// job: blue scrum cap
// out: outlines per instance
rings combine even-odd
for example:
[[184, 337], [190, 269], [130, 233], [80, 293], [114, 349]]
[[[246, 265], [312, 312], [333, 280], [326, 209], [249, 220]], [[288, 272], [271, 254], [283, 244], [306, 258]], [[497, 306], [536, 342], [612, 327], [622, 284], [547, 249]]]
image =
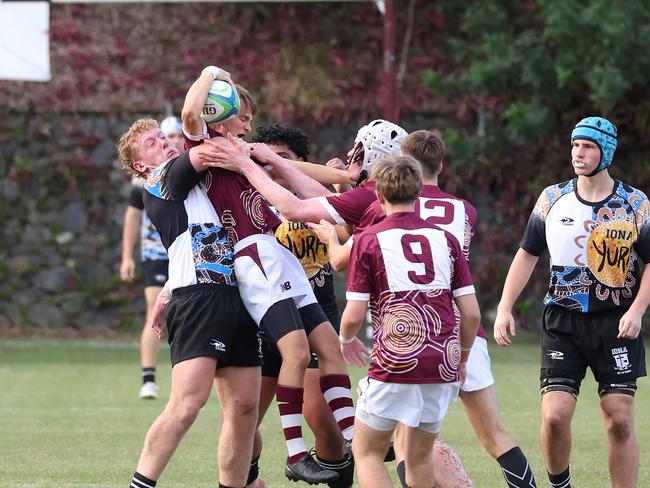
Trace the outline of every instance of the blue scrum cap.
[[617, 128], [610, 122], [606, 119], [601, 117], [587, 117], [577, 123], [571, 134], [571, 142], [577, 139], [582, 139], [591, 141], [599, 146], [601, 153], [600, 162], [598, 166], [591, 176], [601, 171], [611, 165], [613, 161], [615, 151], [617, 147]]

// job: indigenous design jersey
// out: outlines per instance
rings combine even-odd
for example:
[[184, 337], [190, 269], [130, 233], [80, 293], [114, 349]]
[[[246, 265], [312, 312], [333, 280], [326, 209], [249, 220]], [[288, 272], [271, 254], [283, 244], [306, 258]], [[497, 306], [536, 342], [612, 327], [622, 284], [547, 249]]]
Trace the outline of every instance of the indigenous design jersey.
[[207, 191], [200, 181], [203, 175], [196, 172], [189, 159], [189, 154], [185, 154], [170, 160], [153, 170], [146, 182], [143, 197], [145, 208], [155, 226], [160, 232], [163, 243], [169, 255], [169, 282], [171, 289], [202, 283], [236, 285], [233, 263], [233, 250], [228, 241], [228, 236], [207, 196]]
[[[465, 259], [469, 261], [470, 247], [477, 219], [477, 212], [475, 208], [470, 202], [443, 191], [436, 185], [424, 185], [420, 196], [416, 204], [415, 211], [417, 215], [428, 223], [436, 225], [454, 236], [460, 245]], [[366, 210], [356, 231], [357, 234], [384, 219], [385, 215], [378, 201], [374, 201]], [[480, 337], [487, 339], [487, 335], [481, 323], [476, 334]]]
[[439, 383], [456, 381], [460, 355], [457, 323], [452, 304], [452, 298], [474, 293], [474, 287], [467, 263], [456, 239], [447, 232], [418, 218], [413, 212], [392, 214], [356, 237], [352, 250], [347, 278], [347, 300], [370, 301], [374, 343], [368, 376], [380, 381], [400, 383]]
[[312, 286], [317, 300], [329, 318], [338, 313], [334, 289], [332, 270], [328, 257], [326, 245], [320, 241], [315, 233], [305, 223], [292, 222], [282, 219], [280, 226], [275, 230], [275, 235], [278, 242], [296, 256], [304, 270]]
[[[208, 192], [208, 196], [227, 231], [232, 246], [248, 236], [272, 232], [280, 223], [280, 219], [273, 213], [268, 203], [263, 197], [248, 181], [244, 176], [231, 171], [218, 168], [212, 168], [205, 172], [203, 182]], [[185, 134], [186, 147], [192, 147], [200, 144], [203, 140], [222, 136], [204, 124], [202, 134], [198, 136], [190, 136]]]
[[375, 188], [374, 181], [365, 180], [361, 185], [347, 192], [319, 198], [320, 203], [324, 206], [336, 224], [348, 224], [354, 227], [358, 226], [365, 211], [376, 199]]
[[586, 202], [578, 195], [576, 186], [577, 178], [569, 181], [548, 187], [541, 194], [529, 219], [520, 247], [538, 257], [548, 246], [550, 257], [550, 281], [545, 303], [562, 306], [568, 309], [586, 313], [629, 306], [639, 287], [643, 263], [650, 261], [650, 205], [644, 193], [617, 180], [612, 194], [601, 202]]
[[149, 261], [168, 260], [167, 252], [163, 244], [159, 233], [151, 221], [144, 209], [143, 195], [144, 189], [142, 184], [133, 183], [129, 198], [129, 205], [142, 211], [141, 232], [141, 261]]

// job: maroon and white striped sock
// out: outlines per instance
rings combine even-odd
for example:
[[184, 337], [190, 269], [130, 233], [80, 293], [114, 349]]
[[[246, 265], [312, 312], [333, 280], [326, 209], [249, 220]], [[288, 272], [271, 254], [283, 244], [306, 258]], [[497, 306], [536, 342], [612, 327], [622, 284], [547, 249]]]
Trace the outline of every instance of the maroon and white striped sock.
[[320, 377], [320, 382], [321, 390], [340, 428], [344, 438], [347, 440], [352, 440], [354, 429], [354, 422], [355, 410], [353, 404], [351, 388], [351, 383], [348, 375], [344, 374], [331, 374]]
[[284, 434], [289, 456], [289, 462], [293, 463], [300, 459], [307, 451], [302, 433], [302, 420], [303, 398], [304, 389], [300, 387], [294, 387], [283, 385], [278, 385], [276, 391], [276, 398], [278, 405]]

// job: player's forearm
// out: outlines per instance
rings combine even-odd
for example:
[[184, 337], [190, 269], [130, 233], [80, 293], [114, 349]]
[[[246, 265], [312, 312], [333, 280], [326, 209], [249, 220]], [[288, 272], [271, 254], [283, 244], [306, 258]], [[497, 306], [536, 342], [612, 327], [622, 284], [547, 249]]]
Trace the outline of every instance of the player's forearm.
[[514, 258], [509, 270], [505, 281], [501, 298], [498, 306], [498, 310], [507, 312], [511, 311], [514, 304], [526, 285], [539, 258], [520, 248]]
[[201, 113], [207, 97], [207, 95], [214, 78], [213, 74], [208, 71], [203, 70], [198, 78], [190, 87], [186, 95], [181, 115], [184, 129], [191, 134], [198, 134], [202, 128]]
[[134, 207], [128, 206], [125, 213], [122, 240], [122, 260], [128, 260], [133, 259], [135, 245], [137, 242], [139, 233], [141, 217], [141, 211]]
[[250, 160], [241, 166], [241, 171], [249, 181], [262, 195], [272, 205], [287, 219], [295, 221], [292, 217], [292, 210], [300, 205], [300, 199], [283, 187], [272, 180], [268, 175], [265, 169]]
[[366, 302], [349, 301], [342, 315], [341, 321], [340, 334], [343, 338], [350, 339], [355, 337], [362, 328], [367, 306]]
[[307, 168], [311, 166], [318, 166], [311, 163], [299, 162], [278, 157], [271, 160], [271, 164], [278, 175], [287, 182], [288, 186], [297, 194], [302, 198], [309, 198], [329, 195], [333, 193], [316, 180], [303, 171], [303, 168]]
[[355, 182], [348, 172], [343, 170], [313, 163], [300, 161], [293, 161], [292, 164], [304, 174], [324, 185], [343, 184], [353, 184]]
[[347, 270], [349, 262], [351, 247], [346, 243], [340, 244], [337, 240], [332, 242], [328, 243], [328, 256], [331, 266], [335, 271], [340, 272]]
[[639, 289], [635, 298], [630, 308], [630, 310], [641, 315], [645, 313], [650, 303], [650, 263], [645, 264]]
[[461, 361], [467, 358], [476, 336], [481, 317], [480, 310], [475, 294], [470, 294], [455, 298], [455, 301], [460, 313], [460, 322], [459, 339], [461, 350]]

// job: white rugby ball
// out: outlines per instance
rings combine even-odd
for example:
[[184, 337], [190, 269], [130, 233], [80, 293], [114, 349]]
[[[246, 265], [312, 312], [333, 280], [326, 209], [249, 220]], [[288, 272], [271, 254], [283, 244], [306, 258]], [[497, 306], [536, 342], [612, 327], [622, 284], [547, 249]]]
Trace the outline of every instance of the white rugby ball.
[[201, 116], [207, 124], [215, 124], [223, 122], [239, 114], [240, 108], [240, 101], [239, 96], [234, 86], [223, 80], [215, 80], [212, 83], [202, 110]]

